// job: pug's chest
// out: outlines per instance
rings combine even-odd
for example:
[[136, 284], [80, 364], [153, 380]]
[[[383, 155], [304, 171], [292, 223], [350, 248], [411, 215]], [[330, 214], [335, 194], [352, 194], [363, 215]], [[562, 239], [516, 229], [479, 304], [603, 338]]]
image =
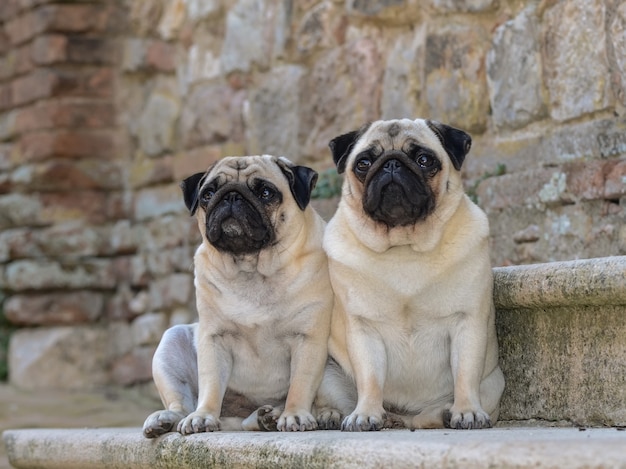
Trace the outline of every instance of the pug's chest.
[[258, 403], [266, 404], [271, 399], [279, 399], [285, 396], [288, 390], [290, 377], [291, 348], [288, 340], [276, 333], [278, 328], [270, 326], [247, 329], [228, 328], [216, 337], [217, 345], [227, 354], [231, 357], [232, 363], [228, 387], [244, 395]]

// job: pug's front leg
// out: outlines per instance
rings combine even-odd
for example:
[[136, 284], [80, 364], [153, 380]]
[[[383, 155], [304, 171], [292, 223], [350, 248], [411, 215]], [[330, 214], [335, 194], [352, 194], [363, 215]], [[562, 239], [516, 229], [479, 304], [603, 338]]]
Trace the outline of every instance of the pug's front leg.
[[460, 429], [471, 429], [490, 428], [492, 424], [489, 414], [482, 408], [480, 397], [480, 383], [483, 372], [487, 345], [487, 332], [483, 317], [477, 314], [464, 314], [461, 320], [456, 323], [456, 331], [452, 331], [451, 352], [451, 365], [454, 382], [454, 402], [449, 411], [445, 411], [443, 417], [444, 425], [451, 428]]
[[311, 409], [314, 398], [321, 381], [327, 357], [327, 334], [318, 333], [319, 337], [301, 336], [295, 339], [296, 343], [292, 345], [290, 385], [285, 404], [285, 408], [277, 422], [277, 430], [282, 431], [308, 431], [317, 429], [317, 419], [311, 414]]
[[220, 431], [220, 423], [219, 418], [223, 399], [232, 369], [232, 360], [229, 354], [218, 345], [211, 334], [199, 330], [198, 345], [198, 374], [199, 392], [196, 410], [183, 419], [178, 426], [178, 430], [181, 434], [186, 435], [194, 433]]
[[366, 319], [354, 316], [350, 316], [348, 320], [347, 337], [347, 346], [353, 369], [357, 390], [357, 405], [353, 412], [344, 419], [341, 426], [342, 431], [364, 431], [379, 430], [383, 428], [385, 421], [385, 411], [383, 407], [383, 391], [387, 369], [387, 361], [384, 343], [374, 328], [368, 326]]

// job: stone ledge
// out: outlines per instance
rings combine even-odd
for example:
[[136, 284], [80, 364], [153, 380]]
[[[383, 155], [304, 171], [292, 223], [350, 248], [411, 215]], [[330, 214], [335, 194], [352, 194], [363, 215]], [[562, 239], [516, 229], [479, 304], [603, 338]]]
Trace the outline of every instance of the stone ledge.
[[498, 268], [494, 268], [494, 302], [497, 310], [496, 323], [500, 352], [500, 365], [506, 378], [506, 387], [502, 398], [500, 418], [507, 420], [521, 420], [538, 419], [550, 421], [566, 421], [577, 425], [594, 426], [622, 426], [626, 425], [626, 324], [626, 255], [583, 260]]
[[555, 467], [611, 469], [626, 468], [626, 432], [611, 428], [597, 429], [507, 427], [476, 431], [426, 430], [411, 432], [402, 430], [365, 433], [345, 433], [330, 431], [299, 433], [248, 433], [220, 432], [184, 437], [178, 434], [169, 434], [154, 440], [144, 439], [139, 428], [72, 429], [68, 430], [8, 430], [3, 435], [11, 462], [16, 468], [62, 469], [121, 468], [127, 469], [220, 467], [255, 468], [283, 467], [302, 468], [339, 467], [343, 468], [418, 467], [459, 468], [468, 469], [490, 467], [523, 469], [528, 468], [538, 469]]
[[582, 260], [494, 268], [494, 301], [497, 309], [526, 308], [593, 305], [626, 305], [626, 255]]

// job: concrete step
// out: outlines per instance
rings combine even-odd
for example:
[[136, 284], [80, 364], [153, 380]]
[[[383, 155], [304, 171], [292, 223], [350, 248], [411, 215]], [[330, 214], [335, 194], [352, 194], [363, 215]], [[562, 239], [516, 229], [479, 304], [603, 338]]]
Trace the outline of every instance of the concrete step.
[[143, 438], [140, 428], [118, 428], [61, 430], [57, 429], [9, 430], [3, 434], [11, 462], [17, 469], [85, 469], [212, 468], [268, 468], [272, 467], [307, 468], [459, 468], [469, 469], [490, 467], [523, 469], [560, 468], [604, 468], [609, 469], [626, 468], [626, 432], [615, 429], [539, 428], [508, 427], [474, 431], [446, 430], [425, 430], [412, 432], [405, 430], [359, 433], [345, 433], [333, 431], [322, 431], [303, 433], [264, 433], [220, 432], [184, 437], [178, 434], [169, 434], [153, 441]]

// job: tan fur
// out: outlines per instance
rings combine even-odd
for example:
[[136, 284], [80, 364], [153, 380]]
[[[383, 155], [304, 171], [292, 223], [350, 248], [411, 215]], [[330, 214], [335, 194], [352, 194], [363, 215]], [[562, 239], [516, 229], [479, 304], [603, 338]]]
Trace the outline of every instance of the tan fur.
[[[269, 216], [276, 233], [276, 244], [256, 253], [233, 257], [214, 248], [205, 236], [205, 211], [199, 207], [196, 216], [203, 240], [194, 257], [195, 286], [199, 323], [168, 331], [154, 357], [153, 375], [166, 409], [150, 416], [144, 426], [144, 433], [164, 433], [159, 428], [164, 420], [184, 434], [220, 430], [220, 414], [226, 389], [237, 392], [257, 406], [270, 405], [260, 413], [270, 415], [273, 406], [281, 410], [273, 417], [277, 429], [286, 431], [316, 429], [316, 422], [311, 413], [312, 401], [321, 379], [326, 358], [332, 300], [332, 293], [327, 272], [327, 260], [322, 248], [323, 221], [310, 205], [301, 211], [290, 192], [288, 181], [278, 165], [285, 163], [274, 156], [223, 158], [210, 171], [207, 181], [217, 175], [227, 181], [244, 184], [253, 178], [261, 177], [272, 182], [282, 192], [282, 204]], [[194, 369], [195, 353], [197, 352], [197, 382], [190, 387], [197, 389], [197, 397], [190, 394], [189, 387], [181, 383], [192, 374], [180, 370]], [[243, 423], [243, 429], [258, 429], [254, 415]], [[176, 363], [172, 363], [173, 356], [178, 356]]]
[[[503, 390], [504, 379], [499, 367], [492, 298], [492, 275], [488, 250], [488, 222], [484, 213], [464, 195], [460, 173], [454, 167], [433, 131], [421, 120], [405, 120], [397, 121], [402, 131], [393, 139], [385, 130], [390, 123], [382, 121], [373, 123], [353, 148], [348, 159], [341, 202], [325, 233], [324, 247], [329, 257], [331, 281], [336, 296], [328, 351], [345, 375], [343, 379], [336, 369], [328, 368], [318, 398], [319, 406], [338, 409], [345, 418], [342, 425], [345, 430], [365, 430], [382, 428], [388, 410], [400, 414], [406, 425], [415, 428], [439, 428], [444, 426], [443, 413], [450, 411], [450, 426], [461, 428], [488, 426], [497, 420], [499, 400]], [[435, 151], [443, 166], [431, 183], [437, 202], [435, 210], [424, 220], [409, 226], [388, 227], [372, 220], [363, 210], [363, 186], [351, 170], [356, 155], [374, 141], [384, 148], [401, 148], [408, 137]]]

